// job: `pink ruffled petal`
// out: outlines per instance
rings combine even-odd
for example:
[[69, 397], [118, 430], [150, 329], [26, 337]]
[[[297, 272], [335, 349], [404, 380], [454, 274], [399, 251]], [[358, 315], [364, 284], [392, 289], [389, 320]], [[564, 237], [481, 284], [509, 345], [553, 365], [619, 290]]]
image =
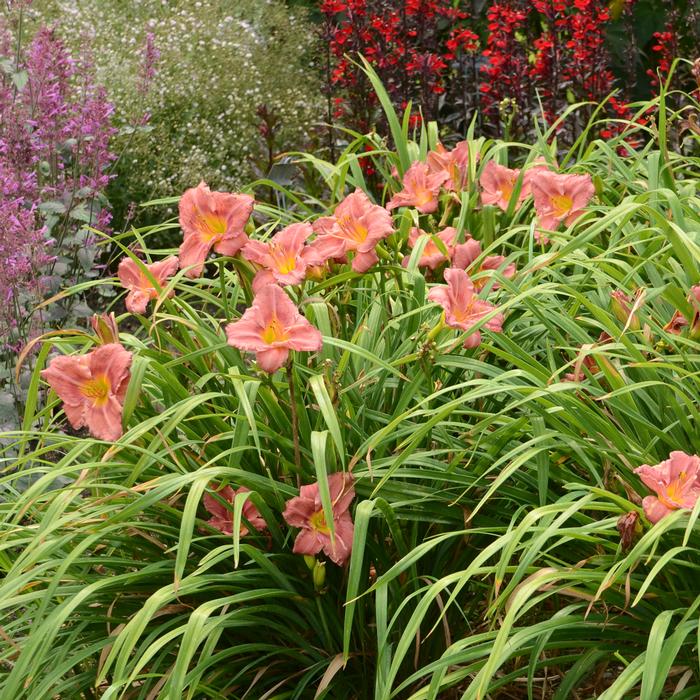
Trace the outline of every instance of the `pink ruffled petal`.
[[653, 525], [673, 511], [664, 505], [655, 496], [648, 496], [644, 498], [642, 503], [646, 517]]
[[225, 256], [234, 256], [247, 244], [249, 240], [245, 233], [242, 232], [232, 236], [227, 236], [215, 243], [213, 247], [215, 252]]
[[285, 509], [283, 512], [283, 517], [288, 524], [294, 527], [304, 527], [315, 511], [315, 492], [309, 498], [309, 488], [315, 487], [316, 491], [319, 489], [315, 483], [314, 485], [301, 486], [300, 492], [300, 496], [289, 499], [286, 503]]
[[93, 436], [106, 441], [116, 441], [123, 435], [122, 422], [122, 406], [114, 396], [110, 396], [104, 406], [99, 406], [88, 407], [85, 412], [85, 417], [88, 428]]
[[124, 257], [120, 262], [117, 271], [117, 275], [121, 285], [128, 289], [140, 286], [141, 276], [141, 271], [135, 261], [128, 257]]
[[241, 319], [235, 322], [229, 323], [225, 329], [228, 344], [239, 349], [249, 351], [259, 351], [264, 349], [268, 346], [262, 339], [261, 334], [264, 327], [258, 321], [255, 309], [252, 307], [245, 311]]
[[196, 278], [201, 275], [204, 265], [212, 246], [212, 242], [203, 240], [193, 233], [192, 235], [186, 236], [179, 249], [179, 259], [180, 267], [185, 270], [185, 275], [190, 278]]
[[256, 360], [261, 369], [266, 372], [272, 374], [282, 367], [286, 362], [290, 351], [286, 348], [281, 348], [272, 348], [256, 351]]
[[262, 269], [257, 272], [253, 280], [252, 285], [253, 293], [257, 296], [264, 287], [270, 284], [277, 284], [277, 281], [273, 272], [267, 269]]
[[321, 551], [322, 545], [314, 531], [310, 529], [302, 529], [295, 539], [293, 550], [294, 554], [299, 554], [312, 556]]
[[128, 351], [121, 345], [117, 343], [110, 343], [99, 347], [87, 355], [91, 374], [94, 377], [102, 374], [106, 375], [109, 381], [112, 393], [116, 393], [124, 381], [128, 383], [130, 376], [129, 370], [133, 357], [132, 353]]
[[481, 245], [479, 241], [469, 238], [465, 243], [456, 245], [453, 260], [453, 267], [464, 269], [468, 269], [481, 254]]
[[378, 262], [378, 256], [373, 250], [368, 252], [358, 252], [353, 259], [351, 267], [356, 272], [361, 274], [367, 272], [372, 266]]
[[75, 405], [82, 405], [85, 399], [80, 389], [91, 377], [89, 362], [86, 356], [59, 356], [52, 359], [48, 367], [40, 372], [41, 376], [48, 383], [62, 401]]
[[125, 301], [125, 306], [130, 313], [139, 314], [144, 314], [151, 297], [151, 295], [143, 291], [136, 289], [134, 289], [127, 294]]

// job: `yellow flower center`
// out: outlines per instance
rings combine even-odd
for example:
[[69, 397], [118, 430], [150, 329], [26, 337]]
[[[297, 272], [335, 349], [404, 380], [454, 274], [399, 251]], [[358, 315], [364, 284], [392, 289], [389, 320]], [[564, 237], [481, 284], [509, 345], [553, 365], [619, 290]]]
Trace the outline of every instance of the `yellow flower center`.
[[367, 228], [357, 220], [351, 217], [344, 217], [338, 221], [338, 223], [341, 229], [345, 234], [356, 242], [361, 243], [365, 241], [369, 232]]
[[430, 255], [430, 256], [438, 254], [442, 254], [438, 247], [432, 239], [429, 239], [424, 248], [423, 254], [427, 256]]
[[666, 489], [665, 493], [659, 495], [659, 501], [668, 508], [675, 509], [680, 507], [680, 501], [682, 497], [682, 492], [684, 489], [687, 476], [686, 472], [682, 471], [677, 478], [670, 483]]
[[551, 198], [552, 205], [554, 210], [553, 213], [558, 218], [563, 218], [569, 213], [573, 205], [573, 201], [571, 197], [567, 195], [556, 195]]
[[510, 201], [513, 191], [514, 187], [512, 183], [503, 183], [500, 188], [501, 195], [504, 201]]
[[327, 525], [323, 511], [321, 510], [311, 515], [309, 519], [309, 523], [312, 529], [322, 534], [326, 535], [330, 534], [330, 530]]
[[460, 323], [465, 323], [469, 320], [472, 313], [472, 304], [468, 304], [466, 307], [460, 308], [452, 307], [452, 314], [456, 320]]
[[295, 255], [283, 250], [276, 246], [272, 245], [271, 248], [271, 257], [278, 271], [282, 274], [288, 274], [295, 270], [297, 266], [296, 258]]
[[102, 407], [107, 403], [111, 387], [109, 380], [106, 375], [103, 374], [85, 382], [81, 387], [81, 393], [87, 398], [91, 400], [95, 407]]
[[203, 240], [207, 242], [220, 238], [227, 232], [227, 222], [223, 217], [212, 214], [200, 215], [200, 233]]
[[426, 189], [417, 189], [415, 192], [415, 206], [422, 206], [429, 203], [433, 199], [434, 195], [430, 190]]
[[271, 344], [288, 340], [289, 337], [283, 326], [277, 317], [273, 317], [273, 318], [261, 333], [261, 339], [267, 344]]

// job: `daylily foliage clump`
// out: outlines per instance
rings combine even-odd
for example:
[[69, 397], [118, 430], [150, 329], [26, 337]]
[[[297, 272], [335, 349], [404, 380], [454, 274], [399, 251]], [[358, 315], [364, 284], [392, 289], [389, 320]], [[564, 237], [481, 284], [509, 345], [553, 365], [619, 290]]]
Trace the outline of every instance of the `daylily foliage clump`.
[[[1, 555], [0, 607], [12, 611], [2, 628], [0, 689], [9, 696], [210, 697], [445, 698], [520, 697], [666, 697], [674, 689], [689, 699], [700, 694], [697, 651], [699, 466], [698, 405], [700, 286], [698, 163], [674, 153], [659, 130], [570, 150], [557, 149], [555, 129], [524, 145], [472, 138], [442, 144], [433, 124], [412, 132], [409, 117], [387, 113], [392, 137], [359, 136], [335, 164], [299, 155], [324, 181], [326, 200], [262, 180], [239, 192], [215, 192], [202, 182], [173, 199], [179, 216], [161, 226], [114, 236], [121, 257], [108, 284], [122, 292], [116, 304], [93, 320], [93, 332], [77, 329], [42, 338], [24, 434], [9, 436], [17, 458], [4, 480], [2, 513], [9, 555]], [[361, 160], [370, 157], [381, 187], [367, 184]], [[660, 130], [686, 116], [660, 111]], [[275, 205], [262, 194], [276, 187]]]

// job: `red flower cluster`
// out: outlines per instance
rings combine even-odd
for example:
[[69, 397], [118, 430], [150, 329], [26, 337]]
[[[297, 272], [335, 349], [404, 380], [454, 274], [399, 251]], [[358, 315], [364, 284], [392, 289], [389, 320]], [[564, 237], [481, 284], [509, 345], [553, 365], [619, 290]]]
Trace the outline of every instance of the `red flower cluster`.
[[480, 46], [479, 35], [467, 28], [454, 28], [451, 32], [445, 44], [447, 51], [443, 54], [443, 58], [447, 60], [452, 60], [456, 58], [460, 52], [471, 54], [478, 52]]
[[608, 7], [600, 0], [575, 0], [574, 5], [577, 10], [568, 16], [568, 28], [570, 37], [565, 44], [571, 58], [564, 63], [564, 76], [577, 86], [581, 95], [593, 100], [599, 100], [607, 95], [613, 89], [614, 77], [608, 66], [609, 61], [605, 47], [605, 28], [610, 18]]
[[[383, 126], [376, 99], [360, 68], [351, 59], [360, 53], [373, 65], [395, 105], [403, 110], [409, 102], [421, 109], [423, 118], [433, 120], [439, 115], [459, 133], [478, 115], [477, 125], [487, 133], [501, 135], [505, 126], [512, 137], [523, 137], [530, 131], [535, 114], [552, 125], [570, 104], [577, 102], [600, 103], [616, 90], [616, 80], [607, 43], [611, 21], [622, 21], [630, 37], [626, 81], [628, 92], [633, 92], [636, 80], [635, 0], [612, 4], [607, 0], [489, 0], [479, 17], [470, 17], [462, 8], [469, 4], [464, 0], [321, 0], [320, 7], [326, 22], [324, 37], [328, 40], [329, 118], [339, 119], [361, 132]], [[686, 13], [676, 7], [665, 10], [664, 31], [655, 33], [651, 52], [661, 75], [668, 74], [673, 59], [686, 49], [682, 39], [684, 25], [695, 26], [690, 6]], [[605, 106], [608, 116], [621, 122], [604, 127], [599, 134], [606, 139], [626, 129], [632, 113], [622, 99], [610, 99]], [[649, 70], [653, 85], [657, 85], [656, 70]], [[411, 125], [420, 124], [420, 117], [412, 117]], [[565, 140], [573, 134], [560, 134]]]
[[[419, 104], [425, 116], [433, 120], [437, 115], [438, 96], [445, 92], [444, 80], [449, 61], [456, 51], [479, 42], [474, 33], [462, 34], [454, 24], [467, 18], [468, 14], [454, 6], [452, 0], [323, 0], [319, 5], [325, 20], [325, 35], [333, 61], [330, 73], [330, 90], [334, 95], [341, 91], [346, 98], [335, 104], [334, 118], [344, 118], [363, 132], [371, 128], [376, 116], [376, 99], [359, 67], [347, 57], [360, 53], [373, 65], [395, 104]], [[447, 36], [451, 42], [445, 55]]]
[[486, 49], [481, 53], [486, 59], [486, 63], [481, 69], [483, 76], [487, 79], [480, 86], [482, 97], [482, 106], [486, 115], [498, 121], [498, 105], [505, 98], [514, 99], [520, 113], [526, 108], [529, 81], [528, 50], [522, 35], [531, 10], [518, 0], [502, 0], [493, 3], [487, 13], [487, 28], [489, 33], [486, 42]]
[[[610, 12], [604, 0], [575, 0], [569, 3], [558, 0], [502, 0], [493, 3], [488, 12], [488, 29], [487, 48], [483, 53], [489, 63], [481, 70], [488, 80], [481, 85], [483, 109], [494, 114], [494, 105], [507, 97], [515, 101], [520, 127], [525, 127], [539, 95], [546, 120], [551, 125], [572, 99], [600, 102], [614, 90], [614, 77], [609, 68], [609, 57], [605, 44], [605, 34]], [[616, 117], [630, 117], [629, 111], [616, 101], [612, 106]], [[530, 43], [535, 50], [534, 62], [530, 63]]]

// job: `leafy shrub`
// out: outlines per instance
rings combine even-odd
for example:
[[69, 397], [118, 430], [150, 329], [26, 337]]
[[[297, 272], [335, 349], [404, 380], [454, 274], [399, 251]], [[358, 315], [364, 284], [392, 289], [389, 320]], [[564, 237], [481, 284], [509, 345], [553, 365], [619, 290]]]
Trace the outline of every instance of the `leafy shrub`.
[[[556, 153], [552, 133], [541, 133], [533, 146], [471, 138], [451, 155], [438, 148], [435, 125], [425, 125], [415, 142], [389, 109], [394, 153], [380, 137], [358, 138], [334, 164], [310, 155], [334, 196], [328, 203], [287, 191], [288, 208], [257, 203], [253, 222], [241, 230], [245, 209], [237, 209], [236, 230], [225, 240], [215, 221], [188, 218], [204, 190], [188, 193], [181, 212], [187, 240], [236, 247], [247, 234], [259, 243], [232, 258], [219, 254], [200, 277], [194, 258], [169, 281], [143, 265], [142, 288], [157, 290], [148, 313], [129, 317], [136, 327], [117, 338], [132, 356], [128, 389], [118, 400], [126, 432], [113, 443], [61, 431], [65, 422], [55, 400], [31, 413], [34, 428], [14, 437], [23, 456], [14, 464], [35, 483], [19, 494], [17, 474], [4, 475], [0, 658], [4, 666], [0, 687], [8, 697], [185, 697], [482, 698], [506, 691], [510, 696], [696, 698], [700, 692], [697, 641], [699, 506], [676, 508], [652, 527], [644, 521], [638, 466], [659, 464], [674, 450], [698, 453], [698, 308], [688, 297], [700, 276], [698, 162], [669, 150], [667, 135], [685, 115], [668, 112], [663, 88], [655, 104], [658, 128], [640, 150], [618, 137]], [[279, 227], [314, 221], [319, 239], [341, 235], [327, 217], [340, 216], [351, 264], [338, 260], [286, 291], [276, 288], [324, 336], [320, 351], [295, 355], [277, 372], [256, 370], [251, 357], [232, 346], [231, 326], [252, 315], [253, 252]], [[329, 529], [333, 473], [354, 474], [354, 538], [349, 566], [295, 556], [285, 503], [316, 481], [320, 487], [317, 532]], [[456, 244], [482, 250], [469, 269], [480, 296], [480, 318], [455, 331], [459, 318], [440, 309], [446, 256], [456, 264]], [[388, 215], [376, 202], [375, 218], [350, 225], [367, 188], [357, 157], [367, 149], [386, 186], [395, 232], [379, 235], [378, 261], [365, 270], [363, 242]], [[548, 216], [573, 214], [574, 200], [541, 201], [542, 173], [559, 170], [593, 199], [540, 244], [535, 236]], [[488, 176], [516, 157], [527, 162], [532, 198], [522, 196], [526, 178], [517, 176], [506, 207], [483, 204]], [[103, 319], [99, 339], [78, 335], [43, 344], [40, 364], [56, 346], [68, 366], [83, 351], [114, 350], [115, 330]], [[450, 162], [461, 179], [432, 180], [416, 206], [404, 206], [425, 168]], [[138, 231], [138, 246], [148, 258], [176, 251], [148, 250], [156, 229]], [[453, 226], [453, 236], [411, 237], [417, 224], [433, 235]], [[281, 343], [287, 330], [277, 325], [259, 329]], [[215, 205], [248, 207], [246, 195]], [[228, 511], [231, 535], [214, 528]], [[295, 268], [281, 257], [277, 272]], [[72, 480], [61, 489], [53, 488], [58, 477]], [[489, 268], [486, 257], [505, 256]]]
[[[95, 0], [78, 3], [61, 3], [45, 0], [40, 7], [39, 17], [54, 19], [68, 42], [81, 43], [87, 35], [94, 46], [98, 75], [103, 79], [116, 106], [115, 123], [122, 129], [118, 144], [124, 154], [118, 164], [113, 199], [123, 219], [130, 203], [172, 195], [203, 180], [218, 188], [233, 189], [254, 178], [267, 174], [267, 151], [258, 131], [263, 121], [256, 111], [263, 106], [276, 118], [275, 153], [302, 145], [309, 128], [317, 121], [319, 95], [313, 68], [314, 35], [301, 9], [292, 12], [279, 0], [247, 0], [207, 2], [135, 3]], [[149, 33], [159, 53], [155, 76], [147, 95], [137, 89], [143, 64], [143, 52]], [[150, 116], [146, 129], [141, 125], [144, 111]]]

